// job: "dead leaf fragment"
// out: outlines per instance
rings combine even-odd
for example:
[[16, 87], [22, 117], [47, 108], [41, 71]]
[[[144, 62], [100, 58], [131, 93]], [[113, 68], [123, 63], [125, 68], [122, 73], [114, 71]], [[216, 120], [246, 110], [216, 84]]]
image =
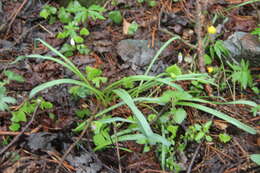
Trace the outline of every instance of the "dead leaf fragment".
[[132, 24], [130, 23], [125, 19], [123, 19], [123, 34], [126, 35], [128, 34], [129, 26]]
[[214, 123], [215, 126], [219, 129], [224, 130], [228, 127], [227, 123], [226, 123], [219, 121], [215, 120]]

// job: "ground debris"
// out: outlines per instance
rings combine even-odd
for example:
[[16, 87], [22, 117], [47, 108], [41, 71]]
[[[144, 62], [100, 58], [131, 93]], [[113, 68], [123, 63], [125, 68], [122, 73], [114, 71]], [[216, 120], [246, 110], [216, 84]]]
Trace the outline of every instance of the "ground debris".
[[[21, 145], [23, 147], [24, 147], [29, 151], [35, 153], [42, 154], [50, 152], [58, 152], [62, 154], [66, 152], [72, 142], [67, 136], [61, 133], [40, 132], [38, 133], [34, 133], [29, 135]], [[102, 169], [102, 164], [98, 161], [96, 159], [91, 153], [84, 149], [79, 152], [79, 153], [75, 151], [70, 153], [65, 160], [68, 161], [70, 165], [74, 167], [76, 171], [76, 173], [96, 173]]]

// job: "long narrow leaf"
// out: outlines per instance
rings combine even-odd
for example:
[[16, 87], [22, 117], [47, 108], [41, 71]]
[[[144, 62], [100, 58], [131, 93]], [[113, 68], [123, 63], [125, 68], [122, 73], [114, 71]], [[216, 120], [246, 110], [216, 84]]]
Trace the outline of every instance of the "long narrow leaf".
[[249, 126], [241, 122], [236, 119], [229, 116], [223, 113], [208, 107], [201, 105], [189, 102], [177, 102], [176, 105], [179, 105], [192, 107], [208, 113], [213, 115], [228, 122], [245, 131], [251, 134], [256, 134], [256, 130]]
[[120, 122], [135, 123], [137, 122], [130, 120], [124, 118], [118, 117], [115, 117], [107, 119], [102, 119], [98, 121], [102, 123], [107, 123]]
[[36, 54], [31, 54], [33, 55], [20, 56], [17, 58], [15, 62], [12, 63], [14, 63], [23, 59], [28, 58], [42, 59], [47, 60], [53, 61], [60, 64], [65, 67], [71, 71], [75, 74], [78, 75], [76, 71], [69, 65], [63, 61], [57, 58], [56, 58], [49, 56], [44, 56]]
[[43, 90], [50, 87], [61, 84], [72, 84], [82, 86], [88, 89], [94, 93], [94, 94], [98, 96], [97, 97], [103, 101], [104, 101], [104, 97], [102, 93], [103, 92], [101, 92], [94, 88], [83, 82], [71, 79], [57, 79], [59, 80], [55, 80], [44, 83], [38, 86], [31, 90], [29, 97], [32, 98], [34, 95]]
[[[117, 137], [117, 141], [120, 142], [128, 141], [131, 140], [135, 141], [140, 140], [144, 140], [148, 138], [145, 135], [141, 134], [128, 134], [130, 135], [119, 136]], [[113, 141], [109, 140], [107, 140], [107, 141], [102, 144], [104, 145], [100, 145], [95, 148], [94, 147], [94, 151], [96, 151], [105, 147], [112, 144], [113, 142], [114, 141], [115, 141], [115, 138], [112, 139]]]
[[202, 103], [215, 104], [223, 105], [232, 104], [240, 104], [247, 105], [252, 107], [256, 107], [257, 105], [255, 102], [246, 100], [239, 100], [228, 102], [222, 102], [208, 101], [203, 99], [197, 98], [191, 98], [189, 99], [185, 99], [185, 101], [193, 101]]
[[175, 36], [173, 37], [163, 44], [163, 46], [158, 50], [156, 54], [153, 58], [146, 71], [146, 72], [143, 74], [148, 75], [152, 67], [156, 61], [163, 51], [169, 44], [175, 40], [180, 39], [180, 38], [179, 36]]
[[234, 101], [221, 103], [219, 102], [213, 102], [216, 104], [241, 104], [250, 106], [254, 107], [258, 106], [257, 105], [255, 102], [246, 100], [238, 100]]
[[73, 72], [75, 72], [78, 76], [82, 80], [88, 84], [90, 85], [89, 81], [86, 78], [80, 71], [67, 57], [62, 54], [57, 50], [50, 45], [46, 42], [39, 38], [37, 39], [36, 40], [36, 41], [40, 41], [43, 44], [53, 52], [57, 55], [61, 57], [73, 70]]
[[148, 138], [153, 135], [152, 129], [151, 128], [149, 124], [144, 116], [140, 110], [138, 109], [134, 103], [133, 99], [131, 97], [125, 90], [121, 89], [114, 90], [114, 92], [127, 104], [132, 111], [135, 117], [137, 118], [138, 122], [139, 125], [142, 131]]
[[[105, 114], [121, 106], [127, 104], [123, 101], [119, 103], [109, 107], [106, 109], [100, 112], [95, 115], [96, 118]], [[160, 104], [161, 100], [158, 98], [152, 98], [144, 97], [140, 97], [138, 98], [134, 98], [133, 101], [136, 102], [143, 102], [156, 103]]]
[[178, 85], [172, 82], [174, 80], [170, 78], [158, 78], [153, 76], [141, 75], [135, 75], [137, 76], [132, 76], [126, 77], [116, 82], [115, 82], [104, 89], [104, 92], [109, 92], [119, 86], [126, 82], [131, 82], [140, 81], [144, 80], [142, 81], [157, 81], [161, 83], [163, 83], [170, 86], [182, 91], [184, 90]]

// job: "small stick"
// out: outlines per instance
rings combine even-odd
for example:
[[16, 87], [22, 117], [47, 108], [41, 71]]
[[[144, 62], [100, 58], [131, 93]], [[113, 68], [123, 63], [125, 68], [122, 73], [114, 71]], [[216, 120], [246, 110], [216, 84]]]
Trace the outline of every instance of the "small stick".
[[[192, 49], [196, 49], [197, 48], [196, 45], [194, 45], [185, 40], [181, 38], [179, 40], [184, 44]], [[158, 30], [165, 33], [170, 35], [174, 37], [175, 36], [180, 36], [171, 32], [165, 28], [160, 27]]]
[[[180, 36], [169, 31], [165, 28], [162, 28], [161, 25], [161, 21], [162, 13], [164, 9], [163, 6], [160, 10], [158, 22], [158, 30], [167, 34], [171, 35], [173, 37], [178, 36]], [[194, 45], [189, 43], [188, 41], [184, 40], [180, 37], [180, 38], [179, 40], [183, 43], [188, 46], [192, 49], [196, 49], [196, 46]]]
[[55, 173], [58, 173], [59, 171], [59, 169], [63, 163], [67, 156], [76, 145], [83, 137], [87, 131], [91, 121], [93, 120], [95, 116], [91, 116], [93, 117], [89, 118], [87, 123], [84, 129], [81, 133], [79, 137], [77, 139], [68, 149], [64, 154], [60, 160], [58, 166], [56, 168]]
[[186, 173], [190, 173], [194, 162], [197, 155], [202, 144], [202, 141], [197, 147], [191, 161], [189, 166], [186, 172]]
[[14, 11], [16, 12], [12, 14], [12, 19], [8, 26], [7, 33], [8, 33], [11, 27], [11, 26], [13, 23], [16, 17], [27, 2], [29, 0], [24, 0], [22, 4], [20, 6], [17, 11]]
[[208, 147], [211, 148], [213, 150], [217, 153], [218, 153], [231, 160], [234, 160], [234, 158], [227, 154], [226, 154], [218, 149], [211, 146]]
[[[122, 173], [122, 169], [120, 155], [118, 141], [117, 134], [116, 137], [116, 142], [115, 140], [116, 144], [116, 148], [118, 161], [118, 165], [119, 173]], [[116, 124], [114, 124], [114, 131], [115, 135], [117, 132], [116, 128]]]
[[30, 121], [20, 133], [20, 134], [15, 137], [14, 138], [7, 146], [0, 151], [0, 156], [10, 148], [14, 143], [18, 141], [18, 139], [22, 136], [32, 123], [34, 120], [40, 104], [39, 102], [36, 107], [32, 117]]
[[[17, 132], [7, 131], [0, 131], [0, 136], [16, 136], [21, 134], [21, 132]], [[31, 134], [26, 132], [25, 131], [24, 135], [28, 135], [27, 136]]]

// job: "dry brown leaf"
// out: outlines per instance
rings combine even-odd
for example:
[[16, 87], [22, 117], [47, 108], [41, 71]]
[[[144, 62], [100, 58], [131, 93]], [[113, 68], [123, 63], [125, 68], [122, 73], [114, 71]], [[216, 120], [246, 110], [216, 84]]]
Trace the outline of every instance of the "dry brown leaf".
[[226, 123], [219, 121], [215, 120], [214, 123], [215, 126], [219, 129], [224, 130], [228, 127], [227, 123]]
[[129, 26], [132, 24], [130, 23], [125, 19], [123, 19], [123, 34], [126, 35], [128, 34]]

